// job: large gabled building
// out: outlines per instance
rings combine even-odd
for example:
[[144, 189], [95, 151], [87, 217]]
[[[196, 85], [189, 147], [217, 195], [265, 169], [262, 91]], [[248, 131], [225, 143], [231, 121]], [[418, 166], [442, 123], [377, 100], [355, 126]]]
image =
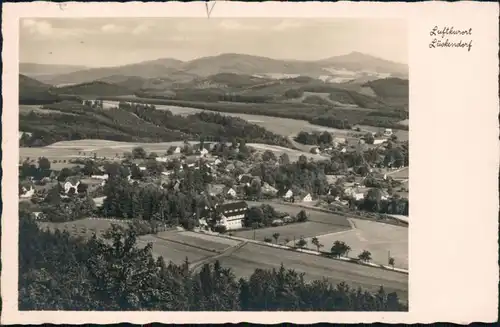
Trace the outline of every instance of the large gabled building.
[[243, 201], [238, 201], [240, 202], [235, 202], [227, 203], [220, 205], [215, 208], [218, 214], [220, 214], [221, 220], [220, 218], [219, 224], [225, 226], [227, 230], [241, 229], [243, 226], [243, 221], [246, 213], [248, 209], [247, 203]]

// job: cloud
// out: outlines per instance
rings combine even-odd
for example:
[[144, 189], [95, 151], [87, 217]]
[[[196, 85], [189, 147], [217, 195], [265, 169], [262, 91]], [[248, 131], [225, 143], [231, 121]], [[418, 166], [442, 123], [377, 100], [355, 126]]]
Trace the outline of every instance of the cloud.
[[132, 34], [137, 35], [145, 33], [150, 29], [150, 26], [147, 24], [141, 24], [137, 26], [132, 30]]
[[292, 20], [283, 20], [278, 24], [273, 26], [272, 29], [278, 31], [288, 30], [289, 29], [302, 27], [303, 25], [301, 22]]
[[77, 36], [86, 33], [86, 31], [81, 29], [69, 28], [57, 28], [52, 26], [52, 24], [47, 21], [43, 20], [27, 19], [23, 19], [21, 23], [22, 27], [27, 30], [31, 34], [40, 37], [62, 38], [66, 37]]
[[261, 28], [259, 26], [251, 25], [243, 25], [240, 23], [236, 21], [232, 20], [223, 20], [219, 25], [219, 27], [224, 29], [231, 30], [257, 30]]
[[122, 26], [120, 26], [112, 24], [106, 24], [101, 27], [101, 31], [105, 33], [120, 33], [125, 31], [125, 28]]

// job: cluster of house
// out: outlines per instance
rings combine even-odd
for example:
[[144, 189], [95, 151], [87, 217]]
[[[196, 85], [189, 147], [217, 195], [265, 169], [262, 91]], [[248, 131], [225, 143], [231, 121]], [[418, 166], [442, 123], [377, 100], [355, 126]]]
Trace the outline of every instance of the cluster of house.
[[[316, 154], [331, 154], [332, 151], [337, 150], [342, 153], [346, 153], [350, 149], [355, 150], [357, 146], [353, 145], [349, 146], [346, 138], [335, 137], [331, 144], [325, 145], [320, 146], [311, 148], [310, 152]], [[389, 138], [393, 135], [393, 130], [388, 128], [381, 132], [372, 132], [373, 137], [374, 135], [373, 145], [381, 145], [387, 142]], [[356, 142], [360, 145], [365, 144], [365, 138], [361, 138]]]

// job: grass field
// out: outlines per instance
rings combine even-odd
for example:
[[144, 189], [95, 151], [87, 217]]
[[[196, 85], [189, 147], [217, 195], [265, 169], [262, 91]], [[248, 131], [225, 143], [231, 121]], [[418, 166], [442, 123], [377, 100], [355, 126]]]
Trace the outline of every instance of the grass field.
[[[262, 241], [266, 238], [270, 238], [274, 244], [273, 233], [279, 233], [280, 235], [278, 240], [278, 244], [285, 244], [287, 238], [292, 244], [294, 239], [298, 240], [302, 237], [306, 238], [328, 233], [334, 233], [350, 229], [350, 226], [340, 226], [309, 221], [307, 222], [299, 223], [295, 223], [287, 225], [274, 227], [263, 228], [255, 230], [255, 240]], [[239, 231], [231, 233], [235, 236], [250, 239], [254, 239], [254, 230], [246, 230], [244, 231]]]
[[[19, 115], [28, 114], [32, 112], [43, 114], [49, 114], [54, 113], [61, 114], [61, 111], [48, 109], [42, 109], [40, 105], [19, 105]], [[76, 115], [72, 113], [64, 113], [62, 114], [69, 115]]]
[[[331, 128], [312, 124], [304, 120], [285, 118], [248, 114], [219, 112], [220, 114], [234, 117], [238, 117], [267, 129], [268, 130], [279, 135], [286, 136], [296, 135], [301, 131], [311, 132], [316, 131], [328, 131], [334, 134], [335, 136], [344, 137], [354, 132], [351, 130], [347, 130]], [[173, 114], [182, 115], [187, 115], [202, 112], [206, 110], [188, 107], [183, 107], [167, 105], [156, 105], [156, 108], [160, 110], [170, 110]]]
[[220, 252], [225, 250], [240, 243], [239, 241], [229, 239], [210, 235], [186, 231], [186, 232], [169, 232], [161, 232], [157, 234], [158, 238], [167, 240], [177, 242], [188, 244], [195, 246], [200, 247], [212, 252]]
[[276, 210], [281, 212], [285, 212], [291, 215], [295, 215], [301, 211], [301, 210], [305, 210], [309, 217], [309, 221], [321, 223], [325, 224], [329, 224], [341, 227], [350, 227], [349, 222], [346, 217], [338, 215], [331, 213], [323, 212], [315, 210], [308, 209], [295, 205], [283, 203], [279, 203], [272, 201], [258, 201], [260, 202], [247, 201], [249, 206], [259, 206], [263, 204], [269, 204], [273, 206]]
[[[63, 141], [55, 143], [45, 147], [28, 148], [24, 147], [20, 147], [20, 160], [23, 161], [28, 158], [36, 160], [39, 157], [45, 157], [49, 159], [54, 169], [61, 169], [65, 167], [73, 166], [68, 160], [85, 157], [93, 157], [95, 152], [98, 157], [112, 159], [117, 156], [122, 156], [126, 152], [130, 152], [136, 147], [142, 147], [148, 152], [155, 152], [159, 155], [164, 155], [171, 146], [182, 146], [183, 142], [179, 141], [175, 142], [149, 143], [131, 142], [119, 142], [115, 141], [83, 139], [84, 140]], [[319, 159], [325, 159], [322, 156], [282, 147], [256, 143], [247, 144], [259, 151], [271, 150], [278, 156], [286, 152], [292, 161], [296, 161], [301, 155], [318, 160]], [[66, 163], [52, 163], [54, 160], [66, 160]], [[190, 142], [194, 144], [199, 142]]]
[[95, 233], [100, 237], [105, 231], [111, 227], [111, 224], [116, 224], [125, 227], [128, 225], [126, 221], [114, 221], [103, 219], [93, 219], [87, 218], [79, 220], [60, 223], [44, 222], [39, 222], [40, 228], [45, 229], [47, 228], [52, 231], [58, 229], [62, 231], [68, 231], [70, 234], [75, 236], [90, 237]]
[[388, 173], [388, 176], [392, 177], [394, 179], [408, 179], [409, 177], [409, 167], [406, 167], [392, 173]]
[[305, 280], [319, 280], [326, 278], [336, 284], [344, 281], [352, 287], [362, 287], [372, 291], [377, 291], [381, 285], [387, 292], [396, 291], [401, 299], [407, 300], [408, 296], [408, 275], [390, 271], [330, 259], [323, 257], [294, 252], [280, 249], [273, 248], [261, 245], [248, 243], [244, 246], [233, 253], [229, 256], [220, 259], [221, 263], [224, 267], [230, 267], [237, 277], [248, 277], [254, 272], [256, 268], [265, 269], [278, 269], [282, 263], [287, 269], [294, 269], [299, 272], [305, 272]]
[[187, 257], [189, 262], [194, 262], [214, 255], [214, 253], [208, 250], [203, 250], [197, 247], [190, 246], [169, 241], [165, 239], [160, 239], [152, 235], [139, 236], [138, 240], [139, 246], [146, 246], [148, 243], [152, 243], [153, 247], [152, 252], [155, 257], [159, 257], [160, 256], [164, 258], [165, 262], [171, 261], [176, 264], [182, 264]]
[[[297, 206], [269, 201], [256, 202], [248, 201], [248, 206], [259, 206], [263, 204], [271, 204], [278, 212], [285, 212], [291, 215], [295, 215], [302, 210], [305, 210], [309, 217], [309, 221], [301, 223], [297, 223], [274, 227], [263, 228], [255, 230], [255, 239], [261, 241], [265, 238], [270, 238], [275, 242], [272, 237], [275, 232], [281, 234], [277, 243], [285, 243], [286, 238], [292, 242], [302, 237], [306, 238], [331, 233], [339, 232], [349, 230], [351, 226], [345, 217], [329, 213], [313, 210], [305, 209]], [[254, 239], [254, 230], [234, 231], [233, 233], [234, 236], [250, 239]]]
[[[370, 251], [372, 255], [372, 262], [387, 265], [389, 253], [395, 260], [395, 267], [408, 269], [408, 253], [409, 249], [408, 244], [408, 228], [359, 219], [352, 219], [355, 229], [347, 231], [320, 236], [318, 238], [320, 243], [324, 245], [323, 251], [328, 251], [335, 241], [342, 241], [351, 247], [350, 257], [355, 257], [364, 250]], [[307, 247], [316, 250], [316, 247], [311, 243], [311, 239], [307, 239], [308, 243]]]

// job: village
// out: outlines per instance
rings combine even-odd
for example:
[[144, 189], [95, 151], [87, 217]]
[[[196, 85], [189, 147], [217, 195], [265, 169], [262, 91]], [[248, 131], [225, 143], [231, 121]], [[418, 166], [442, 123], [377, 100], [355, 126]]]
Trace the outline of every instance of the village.
[[[67, 198], [73, 194], [86, 193], [96, 196], [109, 179], [109, 164], [119, 165], [131, 171], [126, 177], [129, 182], [137, 186], [148, 184], [154, 184], [161, 188], [170, 188], [177, 191], [188, 170], [197, 171], [201, 169], [211, 180], [204, 193], [219, 200], [217, 205], [221, 205], [222, 211], [226, 203], [250, 200], [256, 201], [261, 199], [322, 208], [348, 208], [353, 201], [361, 201], [369, 195], [370, 190], [377, 190], [381, 201], [388, 201], [393, 197], [408, 198], [408, 167], [392, 167], [393, 161], [385, 168], [383, 163], [376, 166], [366, 163], [367, 170], [355, 172], [356, 167], [349, 167], [342, 173], [324, 175], [328, 188], [327, 192], [315, 191], [290, 184], [289, 188], [278, 188], [261, 179], [255, 172], [263, 165], [278, 168], [289, 163], [286, 153], [278, 157], [270, 150], [258, 151], [243, 143], [232, 144], [184, 142], [181, 146], [170, 146], [164, 153], [158, 154], [153, 152], [148, 154], [141, 148], [137, 148], [121, 157], [108, 158], [95, 156], [91, 153], [80, 152], [81, 158], [68, 160], [68, 166], [59, 171], [46, 169], [43, 174], [36, 173], [31, 176], [24, 175], [24, 180], [20, 180], [20, 200], [42, 200], [50, 186], [61, 185], [61, 198]], [[349, 146], [344, 139], [337, 140], [326, 146], [312, 148], [311, 153], [333, 156], [337, 153], [344, 154], [348, 151], [359, 151], [359, 145], [365, 144], [365, 139], [359, 139], [358, 144]], [[225, 215], [217, 223], [229, 230], [244, 228], [243, 215]], [[370, 143], [380, 148], [390, 140], [391, 130], [386, 128], [383, 134], [386, 138], [378, 138]], [[238, 154], [243, 146], [248, 153], [243, 159], [230, 157]], [[20, 162], [20, 168], [32, 167], [35, 160]], [[94, 196], [94, 201], [98, 207], [103, 205], [104, 197]], [[91, 172], [79, 169], [91, 164]], [[205, 224], [206, 217], [199, 217], [198, 223]], [[312, 162], [304, 156], [298, 161]], [[287, 223], [278, 219], [273, 223], [278, 224]], [[381, 184], [388, 187], [373, 187]], [[39, 171], [34, 166], [32, 171]], [[234, 153], [228, 155], [228, 150]], [[50, 157], [44, 160], [50, 162]]]

